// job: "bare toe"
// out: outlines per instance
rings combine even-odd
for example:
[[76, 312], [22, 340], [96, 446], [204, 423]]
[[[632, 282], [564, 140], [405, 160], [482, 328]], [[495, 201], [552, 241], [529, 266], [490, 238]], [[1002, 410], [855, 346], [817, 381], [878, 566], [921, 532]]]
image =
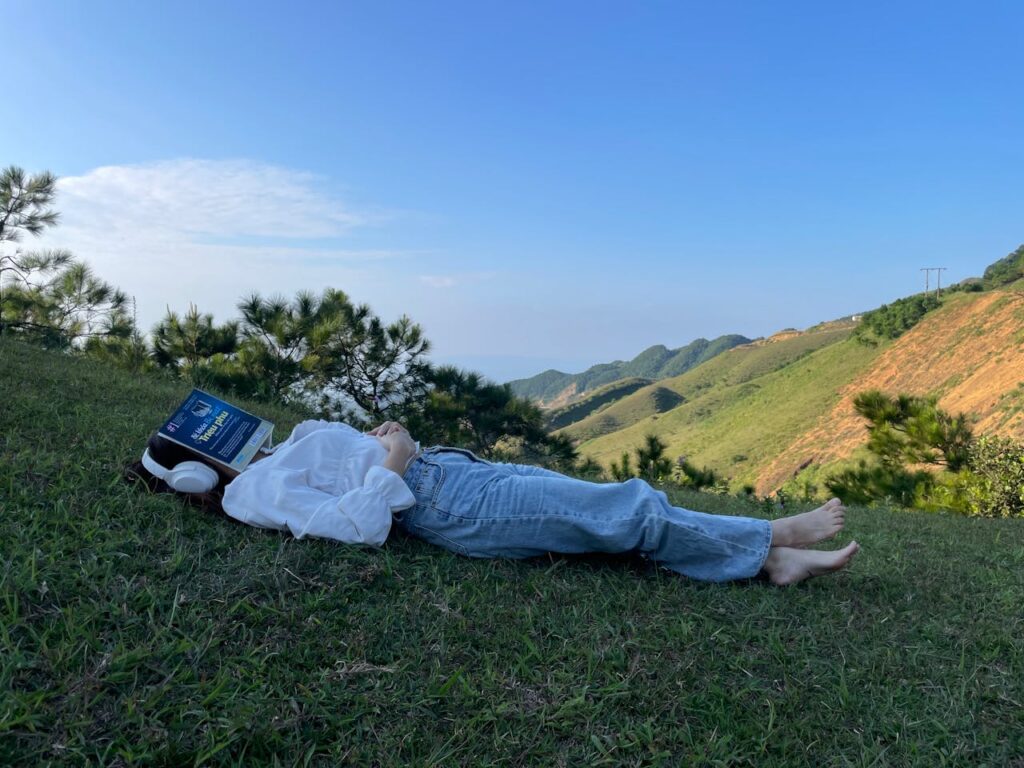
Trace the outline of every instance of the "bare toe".
[[845, 515], [846, 509], [838, 499], [833, 499], [815, 510], [772, 521], [773, 533], [773, 542], [774, 546], [795, 547], [805, 547], [832, 538], [841, 531], [845, 523]]

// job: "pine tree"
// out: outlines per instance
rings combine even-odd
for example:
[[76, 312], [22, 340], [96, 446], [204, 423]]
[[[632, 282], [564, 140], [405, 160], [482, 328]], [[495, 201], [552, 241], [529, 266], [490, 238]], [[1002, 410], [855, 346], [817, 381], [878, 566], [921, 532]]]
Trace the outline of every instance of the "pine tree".
[[857, 466], [832, 476], [825, 484], [831, 492], [852, 503], [867, 503], [888, 498], [901, 505], [909, 507], [924, 503], [936, 486], [937, 476], [921, 466], [929, 465], [946, 470], [951, 474], [960, 472], [968, 467], [974, 438], [964, 413], [953, 416], [938, 408], [936, 398], [901, 395], [891, 396], [877, 390], [870, 390], [857, 395], [854, 400], [855, 410], [867, 420], [868, 439], [867, 447], [876, 459], [872, 462], [860, 460]]
[[29, 177], [21, 168], [10, 166], [0, 171], [0, 333], [11, 328], [23, 336], [48, 346], [67, 348], [92, 338], [108, 337], [125, 338], [133, 331], [133, 324], [126, 312], [127, 296], [95, 275], [87, 265], [76, 261], [66, 250], [22, 251], [17, 246], [24, 234], [38, 236], [58, 222], [59, 214], [51, 207], [56, 194], [56, 177], [47, 171]]
[[214, 323], [213, 314], [201, 314], [196, 305], [190, 304], [188, 312], [182, 317], [169, 309], [163, 320], [154, 327], [152, 334], [153, 358], [157, 365], [170, 370], [196, 386], [207, 386], [214, 384], [230, 389], [235, 389], [231, 380], [234, 373], [230, 355], [235, 352], [238, 342], [238, 326], [236, 322], [229, 322], [219, 326]]
[[346, 309], [335, 326], [331, 327], [321, 345], [313, 383], [322, 393], [337, 391], [357, 405], [371, 422], [378, 422], [390, 414], [398, 414], [410, 403], [422, 397], [426, 393], [429, 367], [425, 357], [431, 347], [420, 326], [405, 316], [387, 325], [364, 304]]
[[237, 307], [242, 314], [239, 330], [242, 339], [237, 350], [237, 364], [244, 383], [240, 385], [245, 395], [276, 400], [298, 397], [320, 368], [330, 341], [340, 330], [352, 310], [348, 297], [342, 291], [328, 288], [318, 297], [311, 292], [299, 292], [291, 302], [279, 297], [263, 298], [256, 292], [242, 300]]
[[44, 251], [17, 255], [17, 267], [9, 267], [10, 275], [4, 288], [4, 302], [0, 310], [0, 319], [5, 327], [49, 347], [68, 348], [90, 338], [108, 337], [123, 338], [130, 336], [135, 327], [127, 311], [128, 297], [121, 291], [97, 277], [87, 265], [72, 259], [71, 254], [65, 251]]
[[[4, 248], [5, 243], [17, 244], [25, 233], [38, 236], [47, 228], [55, 225], [59, 214], [50, 207], [56, 192], [56, 177], [47, 171], [30, 177], [19, 167], [10, 166], [0, 171], [0, 333], [15, 322], [35, 322], [24, 319], [31, 315], [32, 301], [25, 284], [36, 268], [31, 261], [54, 264], [57, 259], [70, 260], [70, 254], [53, 254], [47, 260], [36, 254], [26, 254], [17, 249]], [[16, 288], [8, 284], [13, 280], [23, 284]]]
[[632, 467], [632, 460], [630, 455], [626, 450], [622, 454], [619, 462], [612, 461], [610, 465], [610, 472], [614, 480], [618, 482], [623, 482], [635, 476]]
[[511, 460], [550, 464], [568, 469], [574, 464], [577, 454], [570, 440], [564, 436], [548, 435], [544, 428], [543, 415], [535, 404], [514, 394], [509, 385], [489, 382], [478, 373], [461, 370], [453, 366], [440, 366], [429, 370], [426, 376], [427, 392], [423, 398], [409, 404], [402, 415], [413, 433], [425, 441], [469, 448], [482, 455]]
[[0, 171], [0, 243], [20, 241], [23, 232], [38, 236], [47, 228], [54, 226], [57, 222], [59, 215], [54, 209], [50, 208], [56, 193], [56, 176], [46, 171], [33, 176], [27, 176], [21, 168], [10, 166]]
[[912, 464], [931, 464], [956, 472], [965, 466], [968, 460], [972, 438], [972, 431], [964, 414], [952, 415], [938, 408], [937, 398], [905, 395], [889, 396], [877, 390], [870, 390], [857, 395], [854, 400], [854, 406], [858, 413], [868, 420], [868, 448], [888, 468], [897, 468]]
[[671, 472], [672, 466], [671, 460], [665, 456], [666, 445], [654, 434], [647, 434], [644, 438], [644, 444], [636, 449], [636, 457], [639, 476], [650, 482], [657, 482], [668, 476]]

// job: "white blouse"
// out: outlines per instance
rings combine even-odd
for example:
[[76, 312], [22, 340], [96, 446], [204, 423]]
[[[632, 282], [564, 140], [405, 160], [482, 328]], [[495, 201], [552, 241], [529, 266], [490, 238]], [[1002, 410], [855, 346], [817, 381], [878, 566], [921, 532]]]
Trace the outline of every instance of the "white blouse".
[[296, 426], [286, 441], [275, 448], [272, 454], [254, 462], [226, 486], [222, 503], [225, 512], [235, 519], [254, 526], [289, 531], [298, 539], [310, 536], [334, 539], [346, 543], [382, 545], [389, 534], [393, 513], [415, 505], [415, 497], [399, 475], [382, 466], [389, 452], [376, 437], [366, 435], [343, 423], [320, 421], [305, 421]]

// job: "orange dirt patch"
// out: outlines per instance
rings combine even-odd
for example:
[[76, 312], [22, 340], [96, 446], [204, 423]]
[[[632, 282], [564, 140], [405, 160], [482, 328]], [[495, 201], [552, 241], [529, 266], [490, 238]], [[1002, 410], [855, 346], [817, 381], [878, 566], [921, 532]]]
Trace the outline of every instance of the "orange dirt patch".
[[1024, 383], [1024, 293], [999, 291], [951, 303], [930, 315], [886, 349], [866, 372], [839, 390], [840, 400], [830, 412], [823, 414], [814, 427], [796, 440], [759, 474], [756, 484], [759, 493], [773, 492], [808, 462], [820, 464], [847, 458], [866, 441], [865, 421], [853, 409], [853, 397], [864, 390], [879, 389], [891, 394], [939, 395], [939, 406], [948, 411], [968, 413], [973, 419], [975, 434], [998, 434], [1024, 439], [1024, 413], [1001, 408], [1006, 397]]
[[540, 403], [541, 407], [548, 410], [553, 410], [569, 404], [578, 398], [576, 397], [578, 386], [577, 382], [571, 382], [568, 386], [549, 401]]

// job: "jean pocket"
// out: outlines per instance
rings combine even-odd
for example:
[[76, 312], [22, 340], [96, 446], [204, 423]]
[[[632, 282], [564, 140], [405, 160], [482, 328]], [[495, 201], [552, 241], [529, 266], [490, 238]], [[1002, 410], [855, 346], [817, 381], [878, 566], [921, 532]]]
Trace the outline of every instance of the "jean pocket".
[[478, 456], [470, 450], [462, 448], [443, 446], [440, 446], [428, 449], [428, 452], [439, 453], [454, 453], [462, 455], [474, 462], [490, 465], [493, 463]]
[[424, 469], [414, 489], [414, 495], [417, 500], [417, 506], [423, 506], [423, 516], [436, 515], [443, 518], [456, 517], [465, 517], [465, 511], [472, 508], [473, 493], [471, 484], [466, 484], [465, 471], [459, 471], [455, 468], [445, 466], [445, 462], [432, 460], [428, 457], [423, 457]]
[[445, 483], [446, 470], [442, 463], [431, 459], [427, 454], [420, 458], [422, 466], [411, 487], [414, 496], [417, 502], [417, 506], [434, 506]]

